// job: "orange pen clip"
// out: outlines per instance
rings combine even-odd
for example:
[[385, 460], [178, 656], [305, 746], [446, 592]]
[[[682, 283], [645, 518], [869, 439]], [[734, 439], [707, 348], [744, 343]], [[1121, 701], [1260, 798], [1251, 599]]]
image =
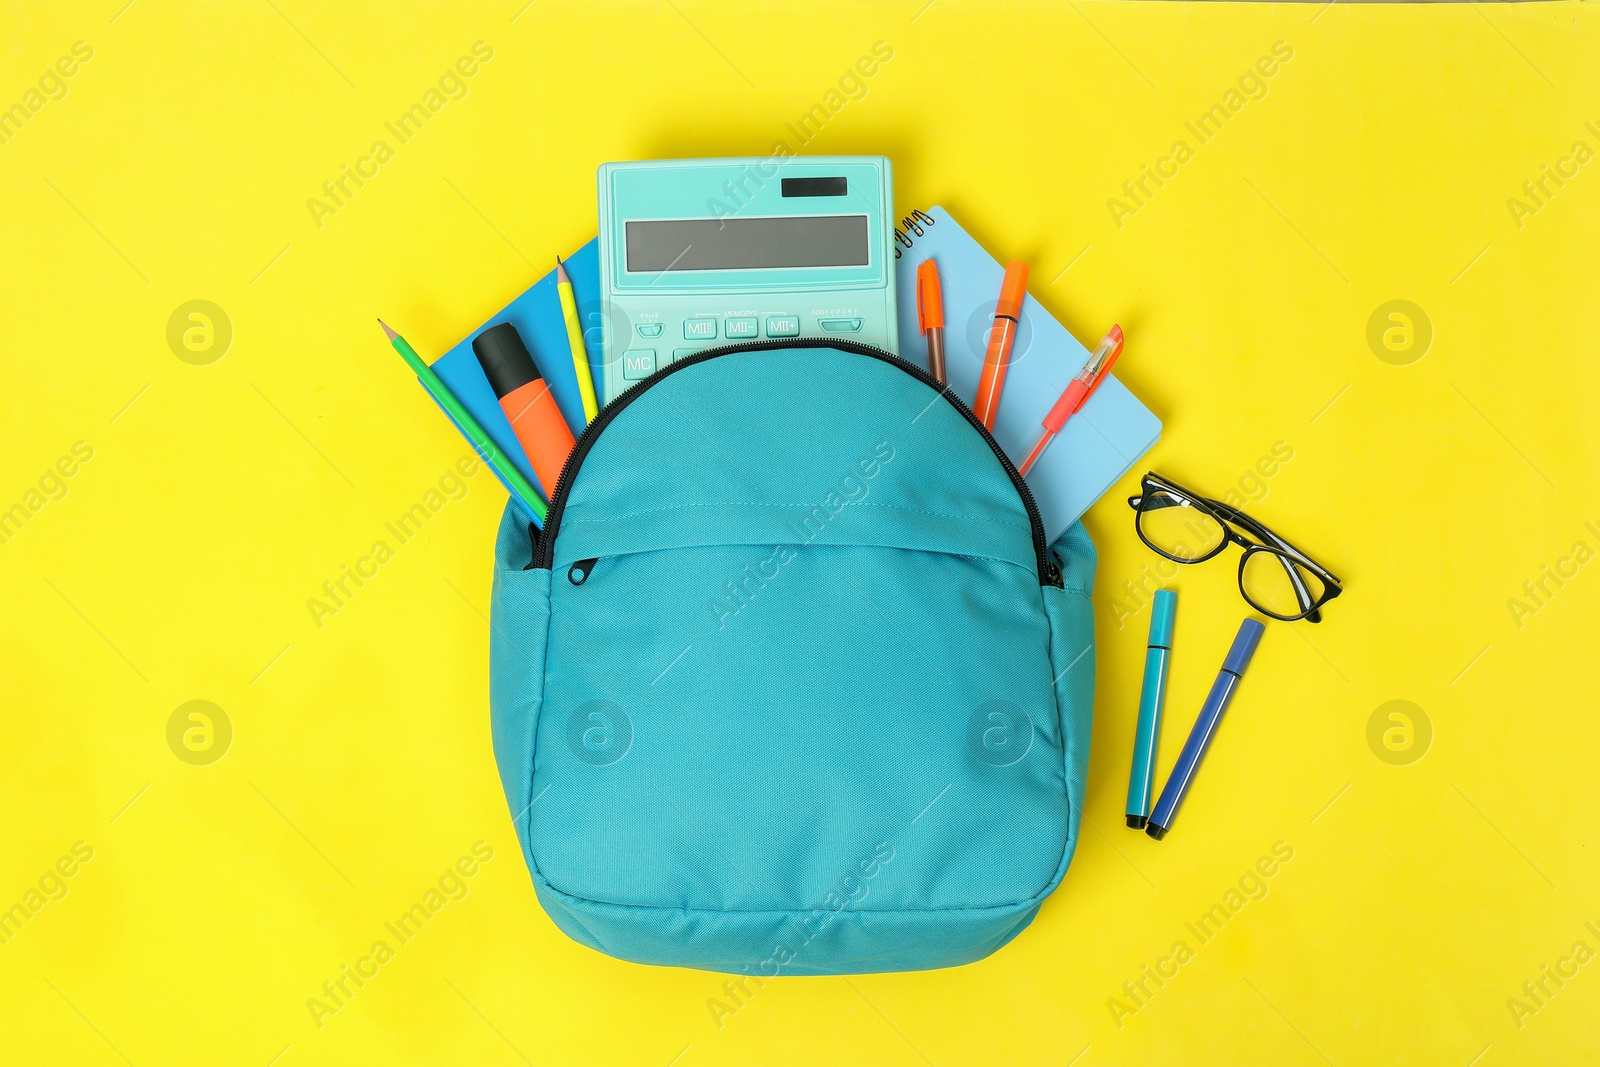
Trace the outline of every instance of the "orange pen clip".
[[1025, 297], [1029, 270], [1028, 264], [1021, 261], [1012, 261], [1007, 264], [973, 407], [974, 415], [992, 432], [1010, 355], [1018, 330], [1018, 322]]

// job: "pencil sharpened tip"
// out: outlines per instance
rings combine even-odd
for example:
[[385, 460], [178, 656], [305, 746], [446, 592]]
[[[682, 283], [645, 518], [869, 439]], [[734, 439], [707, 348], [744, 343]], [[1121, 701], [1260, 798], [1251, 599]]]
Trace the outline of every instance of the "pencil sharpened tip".
[[398, 335], [396, 332], [380, 319], [377, 320], [384, 331], [388, 339], [392, 342]]

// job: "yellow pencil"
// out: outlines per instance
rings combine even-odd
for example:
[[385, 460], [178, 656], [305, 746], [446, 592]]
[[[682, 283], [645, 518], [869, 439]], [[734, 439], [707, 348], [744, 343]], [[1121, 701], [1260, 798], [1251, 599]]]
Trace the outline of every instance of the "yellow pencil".
[[598, 411], [598, 406], [581, 326], [578, 316], [573, 288], [560, 257], [557, 255], [557, 287], [575, 372], [580, 391], [586, 424], [594, 419]]

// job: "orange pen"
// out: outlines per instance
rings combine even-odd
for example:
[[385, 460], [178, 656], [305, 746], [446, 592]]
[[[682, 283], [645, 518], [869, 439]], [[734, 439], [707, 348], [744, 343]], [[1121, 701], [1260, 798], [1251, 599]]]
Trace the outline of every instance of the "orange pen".
[[917, 273], [917, 304], [919, 328], [927, 339], [929, 371], [941, 387], [946, 384], [946, 375], [944, 341], [944, 316], [941, 285], [936, 262], [932, 259], [926, 259], [919, 265]]
[[1016, 337], [1021, 309], [1025, 298], [1029, 267], [1024, 261], [1012, 261], [1007, 264], [973, 407], [974, 415], [992, 432], [1011, 351]]

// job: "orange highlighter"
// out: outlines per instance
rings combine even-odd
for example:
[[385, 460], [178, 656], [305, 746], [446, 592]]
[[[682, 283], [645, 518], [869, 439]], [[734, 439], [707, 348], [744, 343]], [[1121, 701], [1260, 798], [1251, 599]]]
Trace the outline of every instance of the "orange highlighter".
[[917, 273], [917, 308], [919, 329], [927, 339], [927, 344], [930, 373], [942, 388], [946, 383], [946, 372], [944, 342], [944, 330], [945, 326], [941, 286], [936, 262], [932, 259], [926, 259], [919, 265]]
[[1042, 421], [1043, 432], [1018, 466], [1019, 474], [1026, 475], [1070, 418], [1082, 409], [1107, 376], [1123, 349], [1124, 337], [1119, 325], [1114, 324], [1077, 375], [1069, 384]]
[[1012, 261], [1007, 264], [973, 407], [974, 414], [989, 431], [993, 429], [1012, 347], [1015, 341], [1022, 304], [1025, 298], [1029, 267], [1024, 261]]
[[514, 325], [501, 323], [483, 331], [472, 342], [473, 350], [536, 475], [546, 500], [552, 495], [567, 457], [574, 445], [574, 438], [554, 399]]

